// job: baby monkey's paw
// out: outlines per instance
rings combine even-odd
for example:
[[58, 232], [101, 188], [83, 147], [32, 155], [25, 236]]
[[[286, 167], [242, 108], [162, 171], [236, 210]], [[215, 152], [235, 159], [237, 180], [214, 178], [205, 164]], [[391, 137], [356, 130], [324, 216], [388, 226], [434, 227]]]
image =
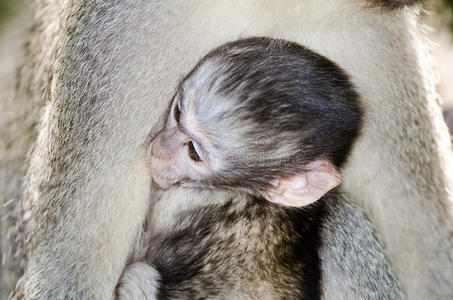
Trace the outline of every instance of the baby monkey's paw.
[[160, 275], [156, 269], [150, 264], [143, 262], [135, 262], [127, 266], [117, 286], [117, 300], [152, 300], [157, 299]]

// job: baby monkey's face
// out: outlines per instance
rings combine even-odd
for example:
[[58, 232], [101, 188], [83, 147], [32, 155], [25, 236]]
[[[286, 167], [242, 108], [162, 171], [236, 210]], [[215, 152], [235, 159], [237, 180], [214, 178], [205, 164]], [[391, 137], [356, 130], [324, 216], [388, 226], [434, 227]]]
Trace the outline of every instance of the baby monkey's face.
[[229, 43], [213, 50], [200, 60], [179, 86], [171, 107], [166, 127], [154, 140], [151, 147], [151, 171], [153, 180], [165, 189], [177, 183], [194, 183], [198, 186], [231, 189], [266, 198], [270, 201], [291, 206], [302, 206], [314, 202], [340, 183], [340, 178], [335, 166], [340, 166], [345, 162], [354, 140], [360, 132], [361, 111], [358, 95], [344, 71], [327, 59], [294, 43], [266, 38], [250, 38]]
[[193, 104], [191, 101], [184, 101], [179, 93], [174, 98], [172, 105], [167, 121], [166, 127], [153, 141], [151, 145], [151, 154], [152, 176], [154, 181], [163, 188], [167, 189], [173, 185], [180, 182], [198, 182], [213, 176], [216, 166], [211, 153], [214, 151], [211, 141], [194, 115]]
[[[328, 191], [340, 183], [339, 175], [333, 166], [326, 160], [316, 160], [306, 163], [302, 171], [294, 172], [289, 176], [283, 172], [279, 173], [272, 165], [272, 161], [269, 156], [279, 153], [278, 149], [270, 149], [266, 146], [262, 151], [255, 147], [248, 147], [252, 140], [248, 136], [258, 125], [236, 117], [241, 114], [242, 109], [237, 107], [237, 102], [207, 93], [199, 86], [181, 84], [173, 100], [165, 129], [152, 141], [150, 150], [151, 158], [151, 172], [153, 180], [163, 189], [167, 189], [178, 183], [189, 183], [209, 187], [226, 187], [239, 189], [265, 198], [272, 202], [278, 203], [289, 206], [304, 206], [317, 200]], [[267, 169], [274, 169], [271, 176], [266, 177]]]

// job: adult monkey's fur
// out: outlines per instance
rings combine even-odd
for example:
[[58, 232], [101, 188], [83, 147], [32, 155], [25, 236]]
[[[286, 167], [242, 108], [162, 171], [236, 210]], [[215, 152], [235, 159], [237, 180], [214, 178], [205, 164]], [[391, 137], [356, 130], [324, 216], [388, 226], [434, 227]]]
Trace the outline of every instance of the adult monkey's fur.
[[[365, 0], [331, 0], [321, 4], [318, 0], [252, 1], [203, 0], [191, 1], [78, 1], [38, 0], [34, 26], [18, 85], [17, 108], [11, 106], [12, 118], [23, 133], [24, 148], [11, 146], [3, 158], [2, 168], [24, 159], [27, 148], [34, 141], [24, 186], [23, 209], [20, 240], [24, 251], [25, 273], [17, 287], [17, 295], [29, 298], [81, 298], [110, 299], [128, 257], [134, 255], [149, 202], [150, 177], [147, 172], [145, 155], [149, 134], [154, 135], [162, 126], [163, 112], [181, 75], [186, 73], [202, 55], [219, 44], [247, 36], [264, 36], [284, 38], [298, 42], [330, 58], [349, 73], [363, 98], [366, 115], [363, 133], [344, 172], [345, 188], [366, 211], [385, 241], [390, 257], [409, 299], [447, 299], [453, 297], [452, 208], [450, 197], [452, 166], [449, 135], [442, 118], [425, 39], [416, 20], [417, 8], [407, 5], [417, 1]], [[17, 198], [22, 174], [18, 173], [11, 176], [19, 180], [2, 182], [1, 189], [7, 191], [5, 199]], [[40, 116], [40, 122], [36, 132], [23, 125], [32, 126]], [[19, 115], [23, 104], [30, 107], [29, 114]]]

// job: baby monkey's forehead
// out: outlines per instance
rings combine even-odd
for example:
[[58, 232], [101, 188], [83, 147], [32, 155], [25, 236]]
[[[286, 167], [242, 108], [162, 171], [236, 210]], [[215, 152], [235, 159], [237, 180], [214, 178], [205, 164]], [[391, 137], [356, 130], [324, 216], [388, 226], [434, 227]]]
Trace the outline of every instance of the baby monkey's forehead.
[[214, 57], [206, 60], [202, 60], [187, 77], [187, 84], [194, 87], [198, 89], [221, 89], [221, 84], [231, 78], [234, 73], [234, 66], [232, 69], [232, 62], [223, 59], [220, 55], [219, 57]]

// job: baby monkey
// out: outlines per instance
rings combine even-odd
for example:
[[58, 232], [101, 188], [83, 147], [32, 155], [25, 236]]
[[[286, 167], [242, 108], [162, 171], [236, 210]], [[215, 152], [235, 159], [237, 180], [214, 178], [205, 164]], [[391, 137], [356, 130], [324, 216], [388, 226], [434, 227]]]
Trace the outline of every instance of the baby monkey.
[[[339, 170], [347, 159], [354, 141], [359, 134], [362, 114], [358, 96], [346, 74], [331, 61], [297, 44], [286, 41], [266, 38], [250, 38], [226, 44], [208, 53], [180, 83], [171, 105], [165, 129], [152, 141], [150, 153], [153, 180], [166, 191], [152, 209], [148, 223], [149, 229], [145, 256], [127, 267], [117, 288], [118, 297], [125, 299], [276, 299], [404, 299], [389, 263], [372, 227], [360, 209], [349, 201], [336, 187], [340, 184]], [[211, 197], [213, 192], [224, 196]]]

